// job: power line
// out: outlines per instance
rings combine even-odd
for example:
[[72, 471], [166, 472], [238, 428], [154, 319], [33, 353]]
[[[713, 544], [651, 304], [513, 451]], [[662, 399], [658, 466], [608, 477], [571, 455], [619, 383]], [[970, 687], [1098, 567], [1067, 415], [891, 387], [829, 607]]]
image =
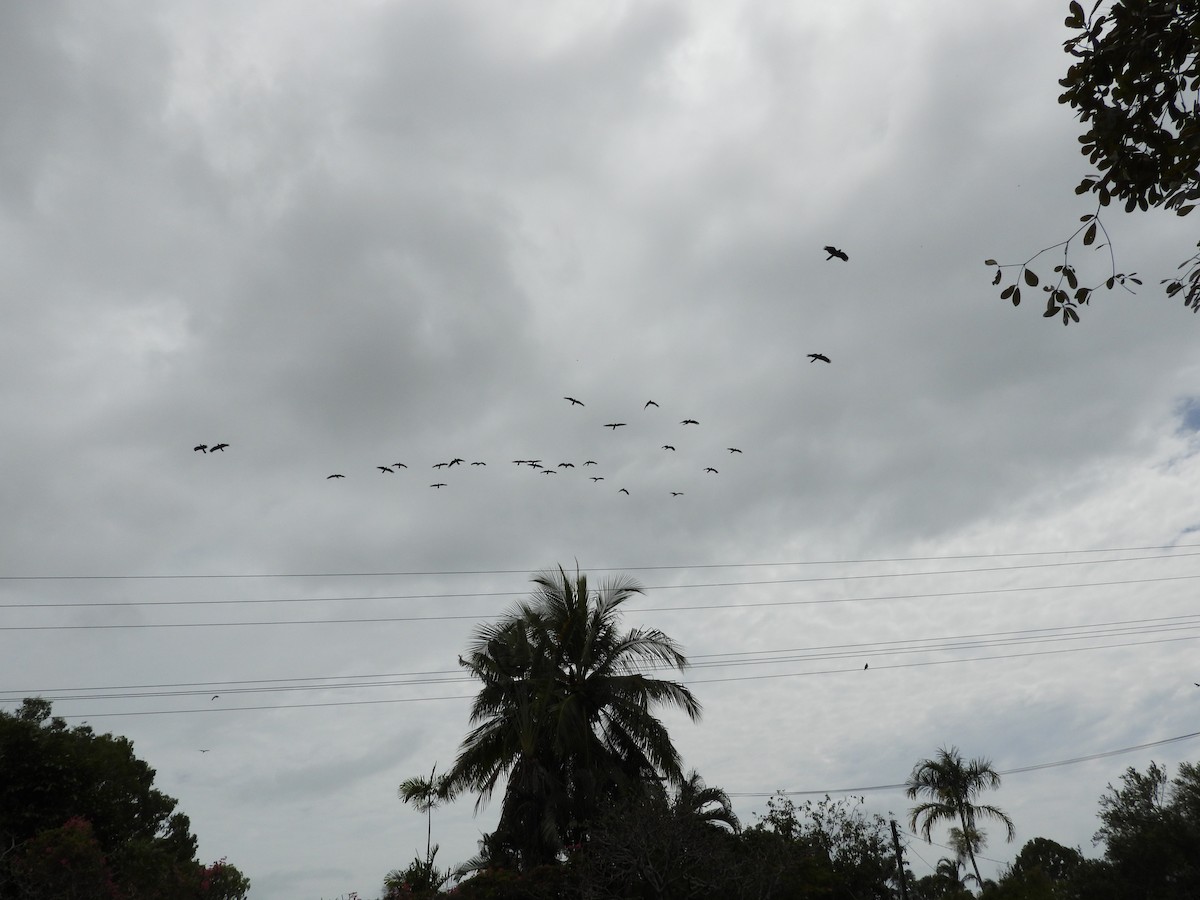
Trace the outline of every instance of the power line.
[[[87, 601], [2, 603], [0, 608], [25, 608], [42, 609], [65, 608], [150, 607], [344, 602], [355, 601], [434, 600], [527, 596], [529, 591], [511, 591], [283, 598], [122, 601]], [[827, 598], [812, 600], [794, 600], [661, 607], [637, 607], [639, 612], [652, 612], [754, 606], [807, 605], [885, 600], [914, 599], [1096, 587], [1124, 586], [1197, 579], [1199, 574], [1050, 585], [1040, 585], [849, 598]], [[997, 569], [980, 569], [826, 577], [815, 579], [788, 579], [711, 583], [675, 584], [644, 586], [642, 592], [719, 587], [744, 587], [861, 579], [958, 574], [978, 572], [1005, 571], [1024, 567], [1001, 567]], [[1165, 557], [1139, 557], [1138, 560], [1172, 558]], [[1128, 558], [1102, 562], [1126, 562]], [[1037, 568], [1053, 565], [1075, 565], [1079, 563], [1026, 567]]]
[[[1193, 739], [1200, 737], [1199, 731], [1141, 744], [1048, 762], [1029, 765], [998, 771], [998, 775], [1005, 776], [1052, 768], [1069, 766], [1081, 763]], [[907, 789], [907, 782], [899, 783], [819, 790], [759, 792], [727, 792], [730, 798], [754, 798], [780, 796], [817, 796], [849, 794]]]
[[[1075, 632], [1062, 637], [1087, 638], [1125, 632], [1101, 631], [1085, 632], [1084, 629], [1103, 629], [1153, 625], [1171, 627], [1167, 623], [1184, 624], [1200, 619], [1200, 614], [1191, 614], [1093, 623], [1049, 626], [1027, 629], [985, 632], [883, 641], [871, 641], [802, 647], [695, 654], [689, 655], [689, 668], [734, 664], [772, 664], [781, 661], [791, 661], [799, 657], [763, 658], [784, 654], [804, 654], [848, 649], [879, 653], [896, 652], [905, 645], [924, 644], [935, 641], [950, 642], [941, 646], [924, 646], [916, 649], [944, 649], [962, 646], [959, 642], [978, 639], [1018, 637], [1029, 634], [1031, 641], [1054, 632]], [[354, 675], [299, 676], [264, 679], [251, 679], [80, 687], [8, 689], [10, 693], [37, 694], [70, 691], [121, 691], [189, 688], [205, 688], [198, 693], [208, 693], [208, 688], [244, 685], [264, 685], [305, 682], [335, 682], [423, 677], [461, 674], [461, 669], [446, 669]], [[742, 661], [725, 659], [738, 656], [759, 658]], [[312, 687], [355, 685], [319, 684]], [[706, 663], [697, 660], [712, 660]]]
[[[605, 567], [589, 567], [588, 572], [635, 571], [659, 571], [699, 569], [744, 568], [863, 564], [893, 562], [917, 562], [1009, 558], [1053, 555], [1140, 552], [1155, 550], [1200, 549], [1200, 544], [1179, 544], [1115, 548], [1095, 548], [931, 556], [891, 557], [773, 562], [723, 563]], [[546, 567], [529, 567], [520, 569], [479, 569], [375, 572], [239, 573], [117, 574], [41, 575], [0, 575], [0, 581], [152, 580], [225, 579], [347, 578], [354, 577], [420, 577], [462, 575], [494, 575], [525, 574], [542, 570]]]
[[[1086, 640], [1200, 628], [1200, 614], [1078, 625], [1066, 625], [1016, 631], [1002, 631], [901, 640], [850, 643], [808, 647], [694, 655], [687, 668], [694, 669], [771, 665], [827, 659], [864, 658], [876, 659], [906, 654], [957, 651], [1071, 640]], [[209, 695], [214, 689], [226, 694], [238, 694], [395, 687], [472, 682], [458, 669], [351, 676], [336, 676], [64, 688], [10, 689], [6, 693], [22, 696], [56, 694], [56, 700], [94, 700]], [[743, 676], [747, 679], [787, 677], [798, 672], [759, 676]], [[672, 669], [667, 664], [649, 664], [645, 670]], [[739, 679], [689, 679], [693, 683]], [[1102, 649], [1122, 645], [1106, 644], [1095, 647], [1067, 649]], [[906, 667], [876, 664], [876, 670]], [[17, 697], [5, 697], [0, 702], [17, 702]], [[1012, 654], [987, 658], [1011, 658]], [[846, 672], [841, 668], [830, 672]]]

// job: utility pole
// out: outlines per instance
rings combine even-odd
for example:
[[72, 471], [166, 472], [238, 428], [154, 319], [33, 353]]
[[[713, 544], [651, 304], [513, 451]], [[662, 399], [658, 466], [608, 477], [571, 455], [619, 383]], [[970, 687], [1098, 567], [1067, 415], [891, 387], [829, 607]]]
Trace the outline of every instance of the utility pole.
[[908, 900], [908, 896], [902, 850], [899, 840], [896, 820], [892, 819], [890, 823], [898, 871], [898, 875], [902, 900]]

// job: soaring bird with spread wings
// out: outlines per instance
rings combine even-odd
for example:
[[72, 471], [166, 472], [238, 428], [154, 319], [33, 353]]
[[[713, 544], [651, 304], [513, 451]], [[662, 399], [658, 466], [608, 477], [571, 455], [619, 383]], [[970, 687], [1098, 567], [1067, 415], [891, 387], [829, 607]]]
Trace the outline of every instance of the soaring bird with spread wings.
[[821, 361], [825, 363], [832, 363], [829, 357], [820, 353], [811, 353], [807, 355], [811, 362]]
[[837, 258], [843, 261], [848, 261], [848, 255], [843, 251], [833, 246], [828, 245], [823, 248], [828, 254], [826, 262], [836, 257]]

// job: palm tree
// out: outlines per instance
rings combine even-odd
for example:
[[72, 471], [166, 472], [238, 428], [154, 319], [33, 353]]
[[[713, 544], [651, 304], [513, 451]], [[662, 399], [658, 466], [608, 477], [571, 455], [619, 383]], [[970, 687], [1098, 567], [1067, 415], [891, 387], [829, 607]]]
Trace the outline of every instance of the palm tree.
[[928, 843], [932, 827], [939, 822], [956, 823], [957, 837], [956, 852], [965, 852], [971, 863], [977, 884], [983, 885], [976, 859], [976, 851], [984, 845], [984, 835], [975, 824], [979, 817], [993, 818], [1004, 824], [1007, 830], [1007, 840], [1011, 842], [1015, 836], [1015, 828], [1010, 818], [996, 806], [973, 803], [983, 789], [1000, 787], [1000, 777], [989, 760], [982, 758], [965, 761], [956, 746], [948, 748], [940, 748], [936, 758], [923, 760], [915, 766], [907, 782], [907, 795], [911, 800], [923, 796], [930, 798], [910, 810], [910, 827], [914, 830], [920, 827], [922, 836]]
[[683, 780], [679, 755], [654, 710], [657, 706], [676, 706], [696, 721], [701, 707], [685, 685], [648, 676], [645, 671], [661, 665], [683, 670], [688, 662], [673, 640], [657, 629], [621, 631], [619, 624], [620, 607], [642, 589], [629, 577], [616, 577], [591, 590], [584, 574], [569, 578], [561, 567], [534, 576], [535, 591], [497, 623], [477, 627], [469, 651], [459, 663], [483, 683], [470, 712], [472, 725], [447, 780], [447, 792], [478, 791], [477, 807], [488, 799], [503, 775], [507, 781], [496, 838], [515, 852], [522, 868], [553, 860], [565, 843], [585, 841], [588, 823], [606, 801], [660, 779], [679, 785]]
[[677, 788], [671, 806], [677, 816], [682, 815], [692, 817], [706, 825], [715, 828], [725, 827], [735, 834], [740, 831], [740, 823], [733, 809], [729, 798], [725, 791], [719, 788], [707, 786], [698, 773], [693, 770]]
[[446, 776], [436, 776], [436, 762], [428, 778], [418, 776], [405, 780], [398, 788], [398, 798], [406, 803], [412, 804], [417, 811], [427, 815], [427, 846], [426, 861], [427, 865], [432, 865], [433, 851], [431, 840], [431, 818], [432, 810], [441, 804], [446, 798], [444, 792], [446, 784]]

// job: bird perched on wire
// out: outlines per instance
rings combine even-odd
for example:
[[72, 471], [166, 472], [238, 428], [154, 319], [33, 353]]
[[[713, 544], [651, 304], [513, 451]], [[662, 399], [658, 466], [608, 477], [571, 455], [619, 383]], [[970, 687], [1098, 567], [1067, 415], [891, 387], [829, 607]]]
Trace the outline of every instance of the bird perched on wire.
[[807, 355], [811, 362], [821, 361], [825, 363], [832, 363], [829, 357], [820, 353], [811, 353]]
[[828, 245], [823, 248], [828, 254], [826, 261], [828, 261], [836, 257], [837, 258], [843, 261], [848, 261], [848, 255], [843, 251], [833, 246]]

